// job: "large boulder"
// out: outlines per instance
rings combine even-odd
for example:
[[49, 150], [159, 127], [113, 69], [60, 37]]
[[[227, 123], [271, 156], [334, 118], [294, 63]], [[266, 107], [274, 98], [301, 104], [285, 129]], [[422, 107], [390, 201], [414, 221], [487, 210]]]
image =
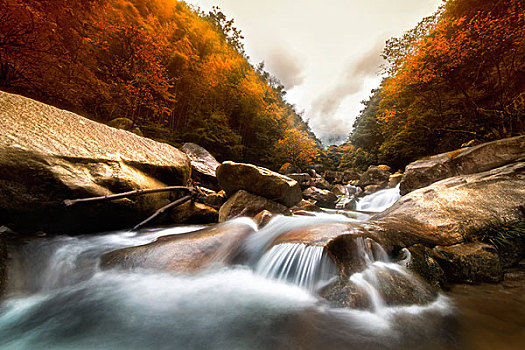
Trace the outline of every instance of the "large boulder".
[[388, 184], [389, 178], [391, 174], [388, 170], [374, 166], [370, 166], [367, 171], [362, 174], [357, 185], [364, 189], [366, 186], [373, 185], [378, 185], [383, 188]]
[[166, 185], [185, 185], [191, 173], [189, 158], [171, 145], [161, 143], [101, 124], [71, 113], [21, 96], [0, 92], [0, 223], [7, 224], [18, 232], [42, 230], [48, 232], [76, 233], [118, 229], [133, 225], [170, 201], [170, 194], [153, 194], [115, 201], [87, 204], [80, 204], [67, 208], [62, 204], [65, 199], [108, 195], [118, 192], [140, 189], [162, 187]]
[[239, 190], [244, 190], [290, 207], [301, 201], [302, 197], [301, 190], [298, 182], [290, 178], [264, 168], [255, 166], [250, 164], [236, 163], [230, 161], [226, 161], [217, 168], [216, 174], [220, 187], [230, 196]]
[[242, 216], [249, 217], [254, 217], [261, 211], [266, 210], [275, 214], [281, 214], [287, 212], [287, 207], [281, 204], [260, 196], [254, 195], [243, 190], [239, 190], [222, 205], [219, 211], [219, 222], [223, 222], [229, 219]]
[[193, 143], [185, 143], [180, 150], [187, 154], [191, 161], [192, 171], [192, 178], [203, 186], [214, 190], [218, 190], [218, 184], [216, 176], [216, 169], [220, 164], [205, 148]]
[[188, 273], [199, 271], [214, 264], [226, 264], [234, 262], [241, 252], [241, 244], [247, 236], [254, 232], [253, 225], [237, 222], [232, 222], [214, 226], [190, 233], [166, 236], [158, 238], [155, 242], [140, 246], [116, 250], [103, 255], [101, 259], [101, 268], [108, 268], [116, 267], [128, 269], [143, 268]]
[[374, 216], [368, 225], [369, 231], [373, 231], [379, 240], [394, 246], [406, 247], [420, 243], [430, 246], [441, 245], [447, 246], [457, 244], [474, 239], [483, 234], [485, 229], [503, 223], [509, 223], [523, 220], [523, 215], [519, 207], [525, 197], [525, 161], [481, 173], [454, 177], [440, 181], [429, 186], [412, 192], [399, 199], [392, 207], [381, 213]]
[[525, 135], [495, 141], [436, 155], [427, 159], [419, 160], [410, 164], [406, 167], [405, 174], [400, 185], [400, 190], [403, 195], [416, 189], [424, 187], [443, 179], [460, 175], [472, 174], [487, 171], [514, 162], [520, 161], [525, 159]]
[[335, 205], [338, 199], [336, 195], [330, 191], [317, 188], [312, 186], [303, 191], [303, 195], [305, 198], [315, 200], [317, 205], [322, 207], [331, 208], [335, 208]]

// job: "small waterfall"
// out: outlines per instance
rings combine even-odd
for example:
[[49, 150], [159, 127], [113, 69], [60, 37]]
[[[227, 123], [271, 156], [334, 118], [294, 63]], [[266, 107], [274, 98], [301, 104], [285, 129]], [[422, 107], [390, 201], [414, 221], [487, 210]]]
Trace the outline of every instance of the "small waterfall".
[[335, 275], [335, 266], [331, 260], [324, 253], [324, 248], [320, 246], [308, 246], [304, 244], [290, 243], [283, 243], [275, 246], [265, 253], [258, 262], [255, 268], [255, 272], [260, 275], [269, 278], [278, 280], [287, 281], [294, 284], [313, 291], [321, 284], [327, 281]]
[[345, 191], [345, 195], [338, 196], [339, 198], [337, 203], [336, 204], [336, 209], [347, 209], [347, 206], [353, 202], [351, 201], [355, 201], [355, 197], [354, 196], [358, 189], [356, 186], [350, 185], [348, 184], [344, 186]]
[[381, 212], [387, 209], [393, 205], [401, 196], [399, 192], [399, 185], [394, 188], [390, 189], [384, 189], [376, 192], [372, 194], [366, 196], [359, 200], [356, 205], [356, 210], [360, 211], [377, 212]]
[[406, 257], [402, 260], [395, 263], [390, 261], [387, 254], [380, 245], [368, 238], [356, 238], [356, 256], [360, 257], [365, 263], [365, 270], [354, 273], [350, 276], [349, 281], [362, 291], [369, 298], [373, 312], [380, 314], [387, 312], [391, 312], [384, 297], [394, 292], [399, 292], [398, 288], [405, 288], [415, 295], [424, 295], [426, 286], [406, 269], [406, 263], [410, 258], [409, 251], [405, 252]]

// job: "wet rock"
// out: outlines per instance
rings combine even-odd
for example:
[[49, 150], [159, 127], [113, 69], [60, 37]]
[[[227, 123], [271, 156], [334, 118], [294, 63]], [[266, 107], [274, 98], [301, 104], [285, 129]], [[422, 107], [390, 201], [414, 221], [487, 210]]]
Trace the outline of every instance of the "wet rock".
[[219, 211], [219, 222], [223, 222], [230, 218], [241, 217], [241, 216], [252, 217], [256, 216], [261, 211], [266, 210], [272, 213], [279, 214], [285, 213], [288, 211], [287, 207], [283, 205], [260, 196], [255, 195], [242, 190], [238, 191], [225, 202], [221, 207]]
[[377, 280], [376, 287], [380, 296], [387, 306], [425, 305], [431, 303], [437, 298], [437, 291], [427, 284], [427, 283], [415, 276], [385, 267], [383, 268], [376, 268], [374, 275]]
[[282, 204], [288, 207], [290, 207], [301, 201], [302, 197], [300, 186], [297, 181], [264, 168], [255, 166], [250, 164], [236, 163], [228, 161], [223, 163], [218, 167], [216, 172], [218, 181], [221, 188], [230, 196], [239, 190], [244, 190], [254, 194]]
[[437, 290], [442, 289], [446, 287], [446, 278], [445, 273], [443, 270], [433, 257], [432, 249], [419, 244], [411, 247], [407, 248], [411, 256], [407, 264], [407, 268], [411, 271], [417, 274], [433, 287]]
[[315, 200], [317, 205], [328, 208], [335, 208], [335, 204], [338, 199], [336, 195], [331, 192], [327, 190], [320, 189], [315, 187], [310, 187], [303, 191], [303, 197], [310, 199]]
[[339, 277], [331, 283], [325, 286], [318, 291], [318, 295], [328, 301], [331, 307], [340, 308], [365, 309], [370, 309], [372, 306], [369, 296], [361, 289], [352, 283], [350, 283], [347, 279]]
[[186, 185], [191, 170], [188, 157], [174, 147], [145, 138], [95, 122], [72, 113], [20, 96], [0, 92], [0, 222], [8, 224], [18, 232], [34, 232], [40, 230], [50, 233], [84, 233], [126, 228], [151, 215], [154, 211], [170, 202], [171, 196], [168, 192], [113, 201], [77, 205], [67, 208], [62, 204], [65, 199], [99, 196], [138, 189], [162, 187], [166, 185]]
[[264, 210], [260, 212], [253, 218], [254, 221], [257, 225], [259, 229], [260, 229], [267, 225], [271, 219], [272, 219], [273, 215], [270, 211], [266, 210]]
[[203, 224], [214, 223], [218, 222], [219, 212], [215, 209], [207, 205], [201, 203], [189, 201], [171, 210], [170, 216], [173, 222], [179, 224]]
[[126, 269], [143, 268], [188, 273], [195, 272], [207, 268], [214, 264], [228, 264], [234, 262], [240, 252], [240, 248], [244, 239], [255, 231], [252, 225], [235, 222], [230, 222], [186, 234], [172, 235], [158, 238], [155, 242], [146, 245], [116, 250], [101, 256], [101, 268], [112, 268], [117, 267]]
[[370, 166], [365, 173], [362, 174], [357, 185], [363, 188], [370, 185], [379, 185], [382, 189], [387, 185], [389, 178], [391, 174], [388, 170], [382, 169], [374, 166]]
[[432, 256], [443, 269], [449, 282], [469, 282], [473, 283], [480, 282], [500, 282], [503, 278], [503, 271], [497, 251], [493, 246], [482, 243], [464, 243], [451, 246], [438, 246], [433, 249]]
[[207, 188], [214, 190], [218, 190], [218, 182], [216, 176], [216, 169], [220, 164], [205, 148], [193, 143], [185, 143], [180, 150], [187, 154], [191, 161], [192, 171], [192, 179]]
[[520, 161], [525, 159], [525, 136], [519, 136], [511, 138], [503, 139], [470, 147], [436, 155], [429, 158], [417, 161], [410, 164], [406, 167], [405, 174], [400, 185], [401, 194], [405, 194], [419, 188], [427, 186], [435, 182], [451, 177], [489, 171], [507, 164]]
[[[361, 273], [370, 284], [377, 292], [383, 306], [394, 306], [425, 305], [434, 301], [437, 297], [437, 292], [422, 280], [414, 276], [386, 266], [382, 267], [373, 265]], [[351, 279], [339, 278], [323, 288], [319, 291], [319, 295], [330, 302], [331, 306], [336, 307], [342, 307], [358, 309], [370, 309], [374, 306], [372, 302], [371, 296], [367, 290], [356, 284]]]

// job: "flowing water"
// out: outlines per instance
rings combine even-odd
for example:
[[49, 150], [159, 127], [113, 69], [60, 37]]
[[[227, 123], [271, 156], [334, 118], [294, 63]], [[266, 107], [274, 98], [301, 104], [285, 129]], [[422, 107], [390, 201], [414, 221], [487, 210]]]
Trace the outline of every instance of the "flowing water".
[[356, 205], [356, 210], [362, 211], [375, 212], [382, 212], [390, 207], [401, 197], [399, 191], [399, 184], [394, 188], [390, 189], [386, 189], [380, 190], [370, 195], [364, 197], [359, 200]]
[[123, 271], [118, 269], [101, 270], [98, 265], [101, 254], [115, 249], [145, 244], [165, 235], [183, 234], [203, 227], [191, 226], [74, 237], [57, 237], [32, 240], [11, 248], [10, 282], [7, 297], [0, 306], [0, 349], [290, 349], [452, 349], [456, 339], [453, 307], [444, 295], [425, 305], [387, 306], [378, 291], [378, 272], [387, 271], [411, 279], [411, 275], [400, 265], [389, 261], [388, 256], [379, 248], [371, 249], [364, 239], [358, 249], [367, 263], [364, 270], [349, 278], [370, 298], [373, 308], [369, 310], [334, 308], [317, 296], [316, 290], [335, 278], [335, 268], [321, 247], [287, 243], [269, 247], [276, 236], [291, 229], [322, 223], [355, 221], [339, 215], [321, 214], [316, 217], [276, 217], [264, 228], [252, 234], [245, 244], [249, 257], [245, 265], [233, 266], [218, 265], [196, 274], [181, 274], [148, 270]]

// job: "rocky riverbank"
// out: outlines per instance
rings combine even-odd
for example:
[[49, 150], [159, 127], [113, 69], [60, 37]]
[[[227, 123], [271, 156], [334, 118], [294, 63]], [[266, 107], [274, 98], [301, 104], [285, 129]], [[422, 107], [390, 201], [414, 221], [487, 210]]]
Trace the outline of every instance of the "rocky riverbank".
[[[285, 244], [299, 244], [318, 247], [335, 263], [340, 280], [326, 290], [327, 300], [351, 307], [355, 289], [347, 280], [351, 275], [369, 268], [363, 255], [375, 260], [379, 246], [392, 259], [401, 261], [422, 278], [421, 283], [412, 281], [401, 286], [404, 291], [415, 288], [431, 295], [423, 281], [438, 289], [456, 282], [497, 282], [502, 280], [506, 269], [515, 265], [525, 256], [525, 161], [525, 136], [496, 141], [435, 156], [409, 165], [404, 173], [391, 174], [391, 169], [385, 165], [371, 166], [364, 173], [351, 168], [343, 172], [325, 171], [318, 164], [303, 172], [283, 166], [282, 174], [253, 165], [226, 161], [221, 164], [206, 150], [194, 144], [185, 144], [180, 150], [123, 130], [118, 130], [20, 96], [0, 92], [0, 128], [5, 131], [0, 136], [0, 219], [2, 224], [19, 232], [60, 233], [81, 233], [131, 227], [181, 194], [152, 194], [125, 199], [65, 207], [64, 199], [109, 195], [123, 191], [163, 187], [169, 185], [191, 185], [198, 189], [192, 201], [173, 209], [156, 223], [217, 223], [244, 216], [253, 217], [260, 228], [268, 223], [273, 214], [313, 216], [323, 208], [355, 209], [362, 196], [400, 185], [404, 196], [389, 209], [364, 222], [312, 225], [278, 232], [266, 249]], [[103, 266], [144, 267], [183, 271], [194, 271], [208, 267], [212, 262], [233, 263], [243, 256], [241, 242], [256, 231], [252, 224], [232, 225], [227, 223], [199, 231], [184, 237], [166, 237], [148, 245], [112, 252], [103, 258]], [[403, 280], [388, 273], [383, 274], [387, 281]], [[345, 210], [349, 216], [358, 214]]]

